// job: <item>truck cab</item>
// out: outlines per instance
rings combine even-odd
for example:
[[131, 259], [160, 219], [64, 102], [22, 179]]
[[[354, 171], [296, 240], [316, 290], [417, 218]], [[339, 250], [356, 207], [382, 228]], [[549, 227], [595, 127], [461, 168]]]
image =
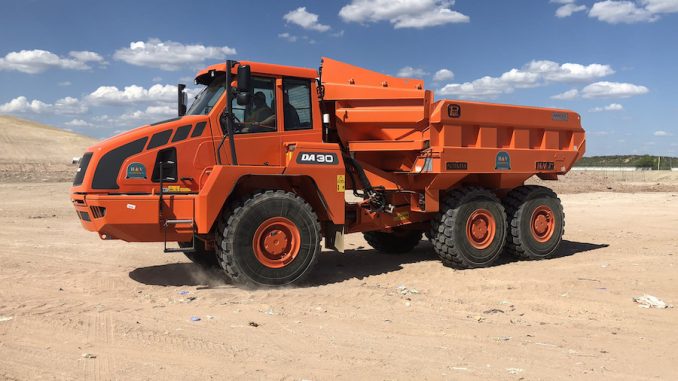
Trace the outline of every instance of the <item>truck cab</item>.
[[[109, 139], [89, 148], [81, 159], [71, 192], [82, 224], [88, 230], [99, 232], [102, 238], [132, 241], [192, 241], [193, 230], [209, 231], [211, 226], [205, 228], [180, 226], [163, 229], [159, 227], [161, 219], [194, 219], [194, 203], [186, 201], [199, 195], [215, 165], [232, 166], [236, 160], [240, 171], [252, 167], [265, 167], [282, 170], [297, 145], [305, 143], [322, 143], [322, 117], [318, 108], [317, 70], [250, 62], [239, 62], [237, 67], [249, 67], [249, 95], [247, 99], [228, 98], [225, 84], [227, 77], [233, 78], [232, 87], [238, 86], [235, 80], [237, 70], [231, 62], [208, 67], [196, 74], [195, 83], [204, 86], [184, 114], [172, 119], [140, 127]], [[232, 115], [234, 152], [228, 134], [228, 117]], [[165, 208], [157, 199], [161, 193], [164, 197]], [[226, 73], [226, 66], [231, 65], [231, 76]], [[91, 209], [100, 202], [108, 205]], [[225, 107], [230, 99], [231, 109]], [[134, 224], [129, 223], [130, 218], [136, 220]], [[181, 109], [182, 90], [179, 95]]]

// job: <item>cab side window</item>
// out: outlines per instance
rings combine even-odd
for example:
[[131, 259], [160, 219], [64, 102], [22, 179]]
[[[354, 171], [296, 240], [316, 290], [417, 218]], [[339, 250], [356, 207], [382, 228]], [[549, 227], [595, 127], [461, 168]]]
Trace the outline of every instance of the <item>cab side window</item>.
[[306, 80], [289, 78], [283, 78], [283, 89], [284, 129], [287, 131], [312, 129], [312, 123], [311, 116], [312, 112], [311, 101], [311, 89], [310, 80]]
[[270, 132], [276, 131], [276, 117], [275, 82], [275, 78], [261, 77], [252, 76], [253, 92], [250, 102], [246, 105], [238, 105], [234, 97], [232, 105], [234, 114], [239, 121], [235, 133], [242, 134], [247, 133]]

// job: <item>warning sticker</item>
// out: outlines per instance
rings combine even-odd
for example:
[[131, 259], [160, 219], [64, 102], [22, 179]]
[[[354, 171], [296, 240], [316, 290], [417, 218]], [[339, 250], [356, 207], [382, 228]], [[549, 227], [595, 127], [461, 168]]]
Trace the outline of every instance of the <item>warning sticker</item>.
[[402, 222], [405, 221], [409, 220], [409, 212], [405, 211], [403, 212], [398, 212], [393, 216], [394, 220]]
[[337, 175], [337, 192], [345, 192], [345, 175]]

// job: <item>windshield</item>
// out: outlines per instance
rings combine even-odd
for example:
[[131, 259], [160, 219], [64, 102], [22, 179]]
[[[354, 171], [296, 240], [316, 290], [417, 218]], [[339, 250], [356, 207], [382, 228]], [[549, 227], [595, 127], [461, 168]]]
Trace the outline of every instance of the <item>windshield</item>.
[[225, 75], [221, 75], [214, 78], [214, 80], [198, 94], [188, 110], [186, 114], [189, 115], [205, 115], [209, 113], [224, 92]]

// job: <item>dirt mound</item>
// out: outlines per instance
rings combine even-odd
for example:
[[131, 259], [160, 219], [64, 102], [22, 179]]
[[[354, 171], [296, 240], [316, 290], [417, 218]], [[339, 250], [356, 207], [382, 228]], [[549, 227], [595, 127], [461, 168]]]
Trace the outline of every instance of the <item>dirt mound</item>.
[[31, 121], [8, 116], [0, 116], [0, 179], [4, 182], [66, 181], [71, 179], [75, 170], [75, 165], [71, 164], [73, 158], [82, 155], [86, 148], [95, 143], [95, 139]]

